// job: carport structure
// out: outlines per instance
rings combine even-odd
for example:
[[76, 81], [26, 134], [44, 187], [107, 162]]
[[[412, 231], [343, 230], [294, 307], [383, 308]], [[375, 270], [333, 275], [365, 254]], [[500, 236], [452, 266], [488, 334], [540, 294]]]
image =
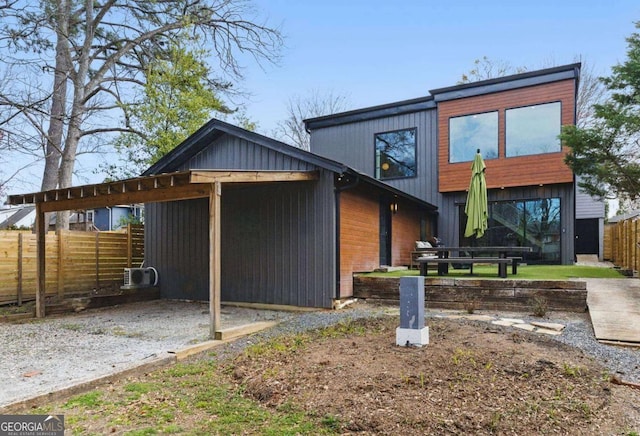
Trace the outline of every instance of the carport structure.
[[317, 180], [319, 176], [318, 171], [230, 170], [189, 170], [129, 179], [120, 181], [72, 187], [28, 194], [10, 195], [8, 203], [12, 205], [36, 204], [37, 268], [36, 317], [45, 317], [45, 244], [47, 229], [45, 214], [60, 211], [96, 208], [120, 204], [143, 203], [157, 203], [207, 198], [209, 202], [209, 287], [210, 335], [213, 339], [220, 328], [221, 284], [221, 198], [223, 185], [265, 184], [284, 182], [303, 182]]

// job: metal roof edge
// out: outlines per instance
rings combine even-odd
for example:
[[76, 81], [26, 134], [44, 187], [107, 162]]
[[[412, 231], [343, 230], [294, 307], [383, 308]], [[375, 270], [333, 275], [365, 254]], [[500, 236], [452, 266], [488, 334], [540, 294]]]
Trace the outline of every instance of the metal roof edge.
[[433, 95], [436, 102], [444, 101], [497, 92], [569, 79], [577, 79], [579, 75], [579, 71], [581, 67], [581, 62], [567, 65], [522, 73], [513, 75], [457, 85], [449, 87], [435, 89], [428, 91]]
[[338, 125], [370, 120], [424, 110], [435, 109], [436, 105], [432, 96], [427, 96], [418, 98], [364, 108], [303, 120], [306, 129], [310, 130]]

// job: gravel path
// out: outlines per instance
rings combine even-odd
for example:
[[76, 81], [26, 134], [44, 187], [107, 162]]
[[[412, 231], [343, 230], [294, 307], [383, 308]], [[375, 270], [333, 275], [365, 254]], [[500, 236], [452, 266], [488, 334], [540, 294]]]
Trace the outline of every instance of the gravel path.
[[[0, 344], [4, 352], [0, 365], [0, 407], [38, 395], [134, 367], [155, 357], [169, 356], [168, 352], [181, 349], [208, 339], [208, 306], [204, 304], [167, 301], [154, 301], [133, 304], [20, 324], [0, 324]], [[230, 308], [222, 309], [222, 327], [227, 328], [256, 321], [279, 320], [280, 324], [274, 328], [235, 341], [224, 348], [225, 352], [237, 352], [247, 345], [268, 337], [328, 326], [342, 320], [396, 313], [397, 307], [360, 303], [341, 311], [325, 311], [296, 313]], [[602, 363], [612, 373], [627, 381], [640, 382], [640, 349], [619, 347], [600, 344], [595, 340], [588, 315], [553, 313], [544, 320], [567, 325], [561, 335], [552, 338], [566, 344], [579, 348]], [[527, 321], [536, 320], [520, 314], [479, 312], [493, 316], [516, 317]], [[427, 317], [452, 315], [452, 312], [426, 311]]]

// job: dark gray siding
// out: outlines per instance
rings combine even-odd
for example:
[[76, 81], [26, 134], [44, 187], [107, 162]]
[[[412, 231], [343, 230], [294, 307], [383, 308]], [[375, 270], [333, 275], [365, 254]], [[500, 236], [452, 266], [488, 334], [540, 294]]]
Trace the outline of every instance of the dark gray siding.
[[328, 127], [314, 130], [311, 136], [311, 151], [320, 155], [343, 163], [374, 178], [374, 135], [378, 133], [402, 129], [417, 128], [417, 177], [413, 178], [385, 181], [386, 183], [411, 195], [433, 204], [438, 204], [439, 196], [437, 188], [437, 113], [435, 109], [411, 113], [402, 115]]
[[[322, 170], [319, 181], [252, 185], [240, 188], [233, 187], [223, 188], [221, 213], [222, 237], [222, 299], [228, 301], [234, 301], [319, 307], [330, 307], [336, 292], [335, 249], [335, 204], [333, 190], [333, 172]], [[147, 205], [145, 237], [147, 265], [158, 267], [162, 298], [181, 298], [208, 300], [208, 252], [208, 199]], [[193, 158], [190, 163], [179, 169], [313, 170], [317, 168], [309, 164], [235, 137], [225, 136]]]
[[[488, 201], [500, 201], [551, 198], [559, 198], [561, 206], [561, 223], [562, 227], [561, 242], [561, 264], [572, 264], [574, 260], [574, 192], [573, 184], [560, 184], [540, 187], [525, 187], [500, 190], [488, 190]], [[439, 206], [439, 236], [446, 245], [459, 246], [459, 237], [460, 215], [458, 205], [466, 203], [466, 192], [444, 195]]]
[[[328, 228], [327, 224], [334, 224], [328, 213], [332, 208], [317, 208], [316, 205], [328, 200], [318, 197], [333, 190], [319, 189], [316, 183], [297, 184], [285, 183], [235, 189], [224, 192], [222, 234], [222, 297], [224, 301], [255, 302], [314, 307], [330, 307], [334, 297], [335, 271], [327, 266], [328, 261], [335, 265], [334, 225]], [[326, 185], [326, 180], [319, 183]]]
[[209, 296], [208, 279], [209, 261], [208, 234], [209, 230], [208, 219], [208, 199], [191, 200], [149, 204], [145, 205], [145, 265], [157, 268], [159, 275], [159, 285], [162, 298], [196, 300], [208, 300]]
[[224, 135], [195, 156], [187, 163], [174, 170], [205, 169], [237, 169], [260, 170], [314, 170], [315, 168], [312, 164], [290, 157], [276, 151], [255, 144], [240, 138]]

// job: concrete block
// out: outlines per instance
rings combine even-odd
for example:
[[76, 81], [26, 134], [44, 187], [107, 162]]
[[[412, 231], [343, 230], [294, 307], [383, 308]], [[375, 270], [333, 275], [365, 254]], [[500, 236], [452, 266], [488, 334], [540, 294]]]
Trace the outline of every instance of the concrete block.
[[421, 347], [429, 344], [429, 327], [425, 327], [421, 329], [407, 329], [399, 327], [396, 330], [396, 345], [401, 346], [414, 346]]

